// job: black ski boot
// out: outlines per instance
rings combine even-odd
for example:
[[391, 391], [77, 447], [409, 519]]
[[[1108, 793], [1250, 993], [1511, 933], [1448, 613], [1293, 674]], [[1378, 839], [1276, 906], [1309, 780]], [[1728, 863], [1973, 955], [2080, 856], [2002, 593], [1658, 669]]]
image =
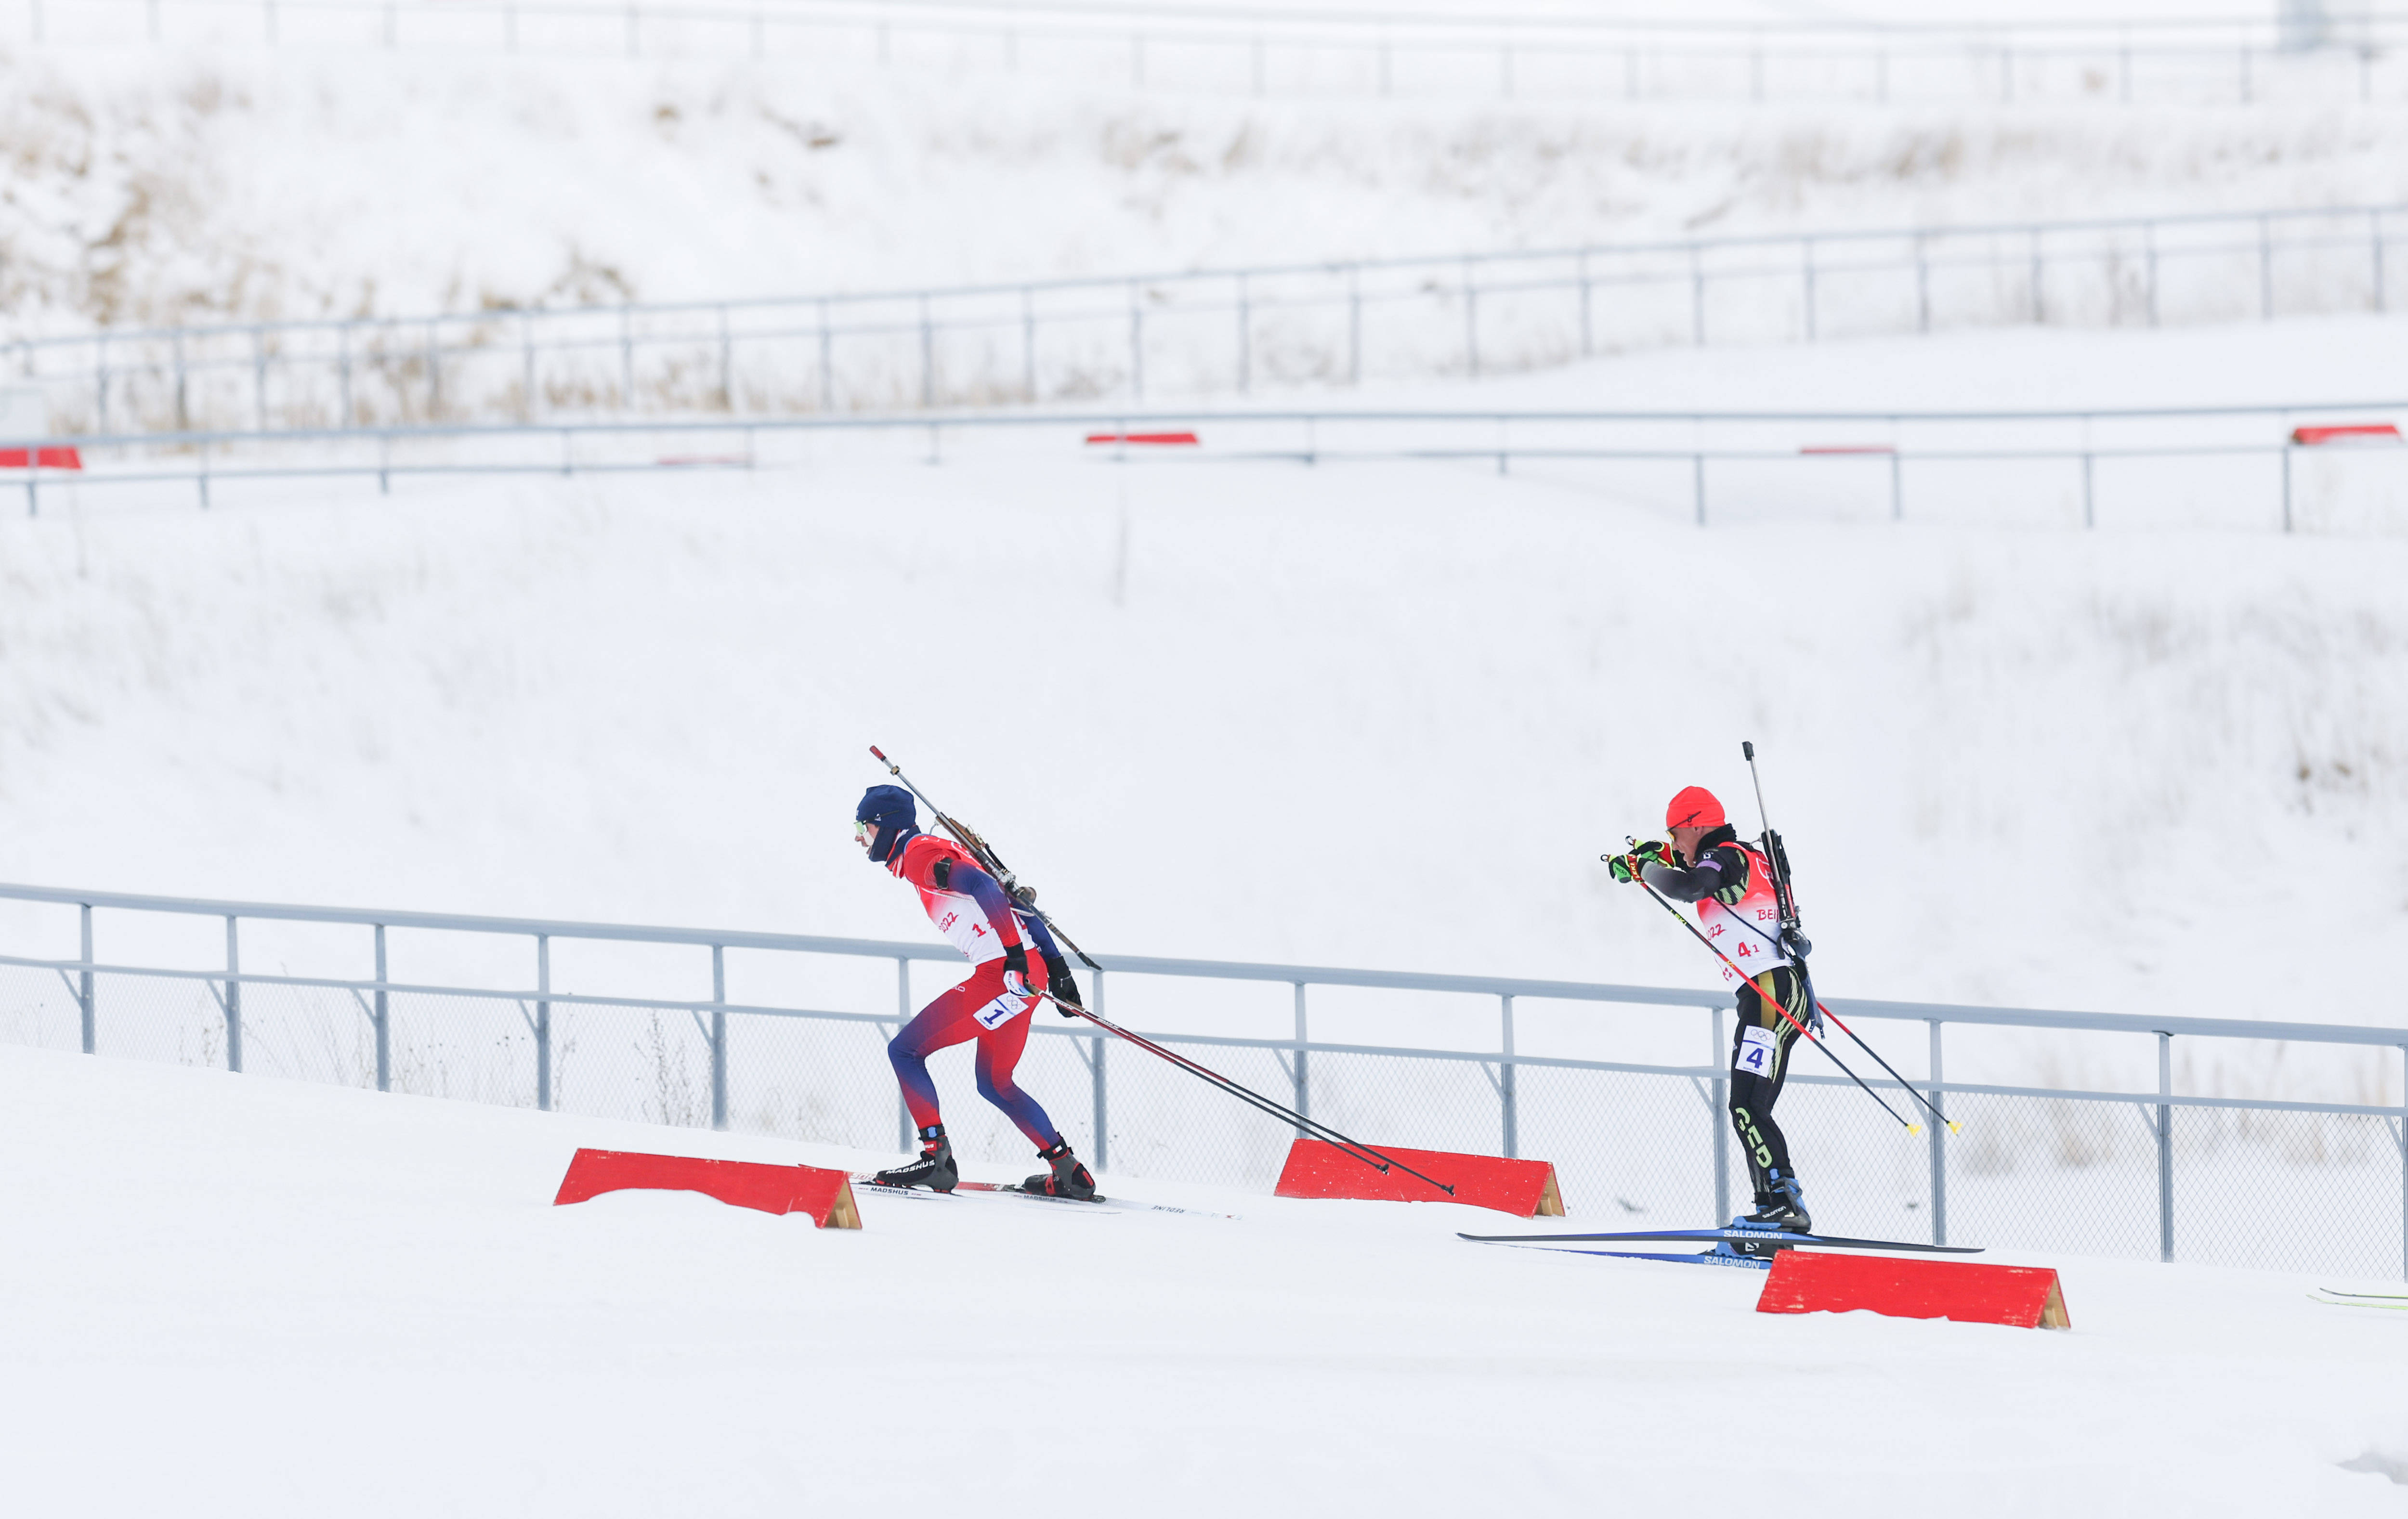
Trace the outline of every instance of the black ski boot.
[[1051, 1148], [1039, 1153], [1039, 1158], [1049, 1162], [1051, 1171], [1027, 1178], [1022, 1189], [1031, 1194], [1090, 1201], [1097, 1196], [1092, 1174], [1077, 1159], [1067, 1140], [1063, 1139]]
[[941, 1125], [934, 1125], [918, 1131], [924, 1147], [918, 1159], [909, 1164], [876, 1173], [875, 1180], [879, 1184], [901, 1187], [925, 1187], [940, 1193], [953, 1191], [958, 1182], [958, 1169], [948, 1139]]
[[1802, 1201], [1802, 1190], [1796, 1177], [1774, 1169], [1768, 1171], [1769, 1193], [1759, 1196], [1757, 1210], [1746, 1222], [1756, 1225], [1767, 1225], [1796, 1233], [1811, 1233], [1812, 1221]]

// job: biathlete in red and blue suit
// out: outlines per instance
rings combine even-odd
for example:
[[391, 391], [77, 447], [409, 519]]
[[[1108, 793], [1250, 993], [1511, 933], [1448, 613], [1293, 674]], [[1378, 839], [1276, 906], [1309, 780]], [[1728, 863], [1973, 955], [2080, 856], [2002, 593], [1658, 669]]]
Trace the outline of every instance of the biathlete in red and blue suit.
[[856, 838], [873, 861], [917, 889], [924, 908], [939, 931], [974, 964], [971, 976], [924, 1007], [888, 1044], [889, 1056], [924, 1147], [916, 1162], [877, 1173], [880, 1183], [951, 1191], [959, 1178], [925, 1060], [931, 1053], [975, 1039], [977, 1089], [1035, 1144], [1050, 1170], [1025, 1180], [1023, 1189], [1042, 1195], [1092, 1199], [1096, 1182], [1038, 1101], [1016, 1085], [1012, 1074], [1029, 1036], [1031, 1013], [1043, 993], [1074, 1007], [1082, 1003], [1067, 964], [1042, 920], [1015, 907], [1003, 888], [955, 844], [918, 830], [914, 799], [905, 788], [882, 784], [868, 789], [856, 809]]

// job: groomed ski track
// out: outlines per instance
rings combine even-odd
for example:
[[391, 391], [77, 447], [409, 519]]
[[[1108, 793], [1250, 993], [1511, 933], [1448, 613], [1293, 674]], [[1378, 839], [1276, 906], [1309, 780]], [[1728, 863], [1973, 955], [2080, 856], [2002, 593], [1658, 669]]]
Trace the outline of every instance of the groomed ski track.
[[[1242, 1222], [1072, 1208], [941, 1206], [867, 1197], [862, 1232], [827, 1231], [681, 1194], [620, 1194], [557, 1210], [549, 1199], [578, 1144], [865, 1168], [889, 1155], [0, 1047], [0, 1209], [15, 1248], [0, 1254], [0, 1467], [25, 1512], [201, 1516], [857, 1514], [898, 1507], [1004, 1515], [1670, 1512], [1779, 1469], [1784, 1514], [2398, 1514], [2400, 1488], [2344, 1461], [2408, 1456], [2396, 1370], [2408, 1346], [2393, 1315], [2331, 1313], [2304, 1289], [2390, 1284], [2060, 1257], [2073, 1333], [1842, 1316], [1756, 1316], [1757, 1275], [1465, 1245], [1454, 1232], [1512, 1228], [1502, 1216], [1453, 1206], [1306, 1202], [1104, 1175], [1127, 1197], [1242, 1213]], [[1796, 1410], [1796, 1434], [1771, 1457], [1737, 1440], [1766, 1406]]]

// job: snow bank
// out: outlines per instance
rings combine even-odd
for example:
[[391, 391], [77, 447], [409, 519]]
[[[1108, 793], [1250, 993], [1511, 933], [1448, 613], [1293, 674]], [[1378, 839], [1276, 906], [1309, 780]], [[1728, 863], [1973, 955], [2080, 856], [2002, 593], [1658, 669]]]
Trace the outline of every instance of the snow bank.
[[[866, 1199], [864, 1231], [827, 1231], [680, 1194], [610, 1196], [564, 1210], [548, 1203], [576, 1145], [683, 1149], [735, 1158], [864, 1165], [863, 1155], [0, 1048], [0, 1203], [25, 1247], [0, 1256], [0, 1289], [26, 1305], [0, 1332], [0, 1455], [25, 1507], [90, 1515], [614, 1515], [861, 1512], [910, 1504], [1018, 1516], [1137, 1507], [1168, 1515], [1354, 1509], [1416, 1516], [1616, 1500], [1675, 1508], [1729, 1490], [1736, 1463], [1777, 1462], [1784, 1511], [1813, 1516], [1929, 1503], [1966, 1516], [2178, 1508], [2196, 1514], [2391, 1514], [2408, 1440], [2395, 1396], [2398, 1317], [2306, 1302], [2311, 1278], [2057, 1258], [2075, 1327], [2070, 1335], [1851, 1315], [1755, 1315], [1756, 1275], [1468, 1246], [1452, 1231], [1512, 1229], [1498, 1215], [1443, 1206], [1304, 1203], [1153, 1183], [1145, 1197], [1241, 1212], [1242, 1222], [1077, 1213], [1011, 1201]], [[1733, 1366], [1746, 1367], [1745, 1397], [1810, 1413], [1773, 1455], [1733, 1447]]]
[[1423, 101], [1260, 102], [948, 70], [236, 50], [165, 57], [139, 51], [25, 50], [0, 50], [0, 153], [12, 168], [0, 198], [0, 335], [302, 316], [398, 315], [551, 302], [702, 299], [1234, 264], [1535, 247], [1690, 234], [2396, 201], [2406, 192], [2395, 110], [2306, 107], [2251, 111], [1779, 107]]

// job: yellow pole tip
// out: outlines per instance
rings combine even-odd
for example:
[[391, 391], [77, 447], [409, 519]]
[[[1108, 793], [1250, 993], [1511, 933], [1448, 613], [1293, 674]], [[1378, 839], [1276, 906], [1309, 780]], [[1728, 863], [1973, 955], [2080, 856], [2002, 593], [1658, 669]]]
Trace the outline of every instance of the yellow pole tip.
[[1910, 1136], [1920, 1136], [1923, 1132], [1922, 1125], [1911, 1124], [1909, 1125]]
[[1961, 1134], [1961, 1125], [1952, 1120], [1948, 1125], [1949, 1129], [1952, 1134]]

